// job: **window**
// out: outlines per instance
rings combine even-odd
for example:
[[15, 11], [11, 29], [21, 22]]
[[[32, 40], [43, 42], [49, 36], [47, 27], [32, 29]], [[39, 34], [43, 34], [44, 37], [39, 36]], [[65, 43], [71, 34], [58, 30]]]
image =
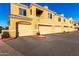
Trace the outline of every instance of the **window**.
[[36, 9], [36, 16], [39, 17], [42, 15], [43, 11], [39, 9]]
[[70, 22], [71, 23], [72, 23], [71, 19]]
[[52, 19], [52, 14], [48, 13], [48, 18], [51, 19]]
[[73, 28], [71, 25], [70, 28]]
[[78, 25], [79, 27], [79, 22]]
[[73, 25], [76, 26], [76, 24]]
[[59, 16], [58, 21], [61, 22], [61, 18]]
[[72, 25], [74, 23], [72, 20]]
[[64, 21], [65, 22], [66, 22], [65, 18]]
[[32, 9], [30, 9], [30, 15], [32, 15]]
[[64, 23], [67, 24], [66, 18], [65, 20], [64, 18]]
[[26, 10], [24, 9], [19, 8], [19, 14], [25, 16], [26, 16]]
[[65, 26], [63, 27], [67, 27], [69, 26]]
[[71, 24], [71, 21], [70, 22]]

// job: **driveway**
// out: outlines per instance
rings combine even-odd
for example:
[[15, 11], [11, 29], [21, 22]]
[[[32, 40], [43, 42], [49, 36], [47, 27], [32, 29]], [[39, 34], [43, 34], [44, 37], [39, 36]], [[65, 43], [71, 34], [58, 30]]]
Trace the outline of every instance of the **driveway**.
[[[15, 40], [6, 40], [2, 41], [4, 42], [11, 47], [20, 53], [25, 56], [79, 56], [79, 32], [72, 32], [70, 33], [60, 33], [54, 34], [46, 35], [46, 38], [41, 40], [33, 38], [32, 36], [24, 37], [20, 37]], [[13, 55], [15, 55], [14, 53]]]

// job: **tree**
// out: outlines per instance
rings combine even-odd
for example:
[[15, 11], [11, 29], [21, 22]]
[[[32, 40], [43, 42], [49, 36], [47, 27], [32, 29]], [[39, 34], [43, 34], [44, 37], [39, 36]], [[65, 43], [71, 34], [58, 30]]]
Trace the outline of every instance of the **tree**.
[[0, 26], [0, 34], [1, 32], [4, 28], [5, 27]]
[[10, 29], [8, 28], [10, 27], [5, 27], [6, 30]]

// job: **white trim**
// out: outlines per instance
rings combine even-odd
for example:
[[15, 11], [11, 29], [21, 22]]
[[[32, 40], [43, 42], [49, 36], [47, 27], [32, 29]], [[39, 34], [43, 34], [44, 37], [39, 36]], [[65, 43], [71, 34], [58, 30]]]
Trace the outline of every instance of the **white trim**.
[[52, 24], [40, 23], [37, 24], [49, 25], [53, 25]]
[[15, 30], [8, 30], [11, 31], [17, 31]]
[[27, 8], [28, 8], [28, 6], [23, 4], [17, 3], [12, 3], [14, 4]]

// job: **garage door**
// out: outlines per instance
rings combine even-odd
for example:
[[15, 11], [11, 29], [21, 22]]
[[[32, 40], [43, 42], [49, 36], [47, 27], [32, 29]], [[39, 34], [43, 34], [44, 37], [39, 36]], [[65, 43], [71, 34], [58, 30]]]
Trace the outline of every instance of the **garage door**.
[[62, 32], [60, 27], [54, 27], [54, 32], [57, 33]]
[[69, 31], [68, 27], [64, 27], [64, 31], [67, 32]]
[[39, 26], [40, 35], [41, 34], [48, 34], [52, 33], [52, 27], [48, 26]]
[[19, 36], [27, 36], [32, 35], [31, 26], [32, 25], [28, 25], [18, 24], [18, 28]]

